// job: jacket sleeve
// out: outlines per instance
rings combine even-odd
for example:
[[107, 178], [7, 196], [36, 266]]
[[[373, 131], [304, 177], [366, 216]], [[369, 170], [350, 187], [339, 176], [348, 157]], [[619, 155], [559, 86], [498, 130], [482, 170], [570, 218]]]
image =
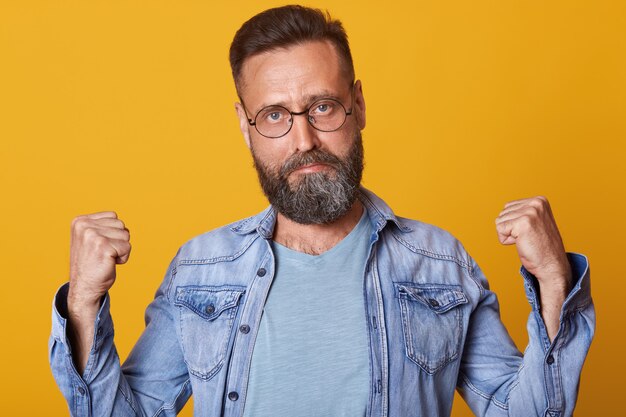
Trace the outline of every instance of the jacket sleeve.
[[472, 260], [474, 277], [482, 286], [480, 301], [471, 315], [457, 386], [460, 393], [477, 416], [493, 417], [500, 416], [528, 417], [532, 416], [551, 417], [564, 417], [573, 415], [582, 367], [594, 333], [595, 325], [595, 313], [590, 293], [588, 260], [584, 255], [568, 253], [575, 283], [561, 310], [559, 331], [551, 343], [541, 315], [537, 281], [526, 269], [521, 269], [527, 298], [532, 308], [527, 323], [529, 341], [523, 356], [516, 348], [500, 319], [498, 302], [479, 267]]
[[79, 375], [74, 365], [71, 348], [67, 338], [67, 312], [66, 303], [69, 284], [64, 284], [58, 291], [53, 301], [52, 332], [49, 341], [49, 360], [54, 377], [68, 404], [71, 416], [77, 417], [116, 416], [175, 416], [192, 394], [187, 370], [176, 334], [174, 308], [168, 298], [168, 290], [175, 275], [175, 261], [171, 262], [163, 282], [146, 311], [146, 328], [122, 367], [113, 341], [114, 335], [113, 323], [110, 313], [110, 301], [108, 293], [104, 298], [94, 326], [95, 332], [91, 351], [83, 374]]

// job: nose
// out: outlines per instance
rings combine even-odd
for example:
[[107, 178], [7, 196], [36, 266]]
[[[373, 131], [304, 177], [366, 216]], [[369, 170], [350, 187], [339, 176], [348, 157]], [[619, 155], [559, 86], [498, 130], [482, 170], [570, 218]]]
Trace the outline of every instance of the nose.
[[308, 114], [292, 114], [292, 126], [289, 135], [295, 152], [304, 152], [321, 147], [321, 143], [318, 136], [318, 131], [311, 126], [308, 120]]

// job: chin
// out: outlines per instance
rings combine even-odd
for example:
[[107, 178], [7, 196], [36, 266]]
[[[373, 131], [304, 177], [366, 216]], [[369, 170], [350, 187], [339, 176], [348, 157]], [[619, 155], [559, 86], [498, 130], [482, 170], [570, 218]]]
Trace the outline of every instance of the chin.
[[330, 172], [326, 172], [327, 170], [322, 171], [306, 173], [300, 173], [294, 172], [288, 175], [288, 183], [292, 191], [296, 189], [306, 178], [315, 179], [315, 177], [319, 177], [324, 179], [328, 181], [332, 181], [336, 180], [336, 174], [334, 170]]

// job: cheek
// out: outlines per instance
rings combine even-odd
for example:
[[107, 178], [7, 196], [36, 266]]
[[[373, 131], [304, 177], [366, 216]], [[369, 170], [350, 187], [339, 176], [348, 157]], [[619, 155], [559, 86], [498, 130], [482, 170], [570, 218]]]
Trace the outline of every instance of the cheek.
[[279, 143], [270, 143], [266, 140], [261, 140], [258, 138], [251, 138], [251, 150], [255, 159], [264, 165], [264, 166], [274, 170], [281, 166], [289, 156], [287, 150]]
[[351, 130], [348, 132], [333, 132], [337, 134], [327, 138], [327, 140], [323, 141], [323, 148], [337, 156], [346, 157], [353, 145], [355, 140], [355, 133]]

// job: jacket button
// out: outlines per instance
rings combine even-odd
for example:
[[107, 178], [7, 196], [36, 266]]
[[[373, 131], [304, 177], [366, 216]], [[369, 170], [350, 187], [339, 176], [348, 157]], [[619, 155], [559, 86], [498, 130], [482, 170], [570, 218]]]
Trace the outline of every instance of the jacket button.
[[211, 314], [215, 312], [215, 307], [212, 305], [208, 305], [205, 310], [207, 314]]
[[439, 303], [436, 299], [431, 298], [428, 300], [430, 305], [433, 307], [439, 307], [440, 304]]
[[265, 276], [267, 271], [265, 270], [267, 269], [261, 268], [259, 270], [258, 268], [257, 274], [260, 278], [261, 277]]
[[82, 387], [78, 387], [78, 391], [80, 394], [81, 395], [85, 395], [85, 391], [86, 392], [84, 388]]
[[242, 325], [239, 328], [240, 331], [245, 334], [249, 333], [250, 329], [250, 326], [246, 324]]
[[548, 365], [549, 364], [550, 365], [554, 363], [554, 359], [553, 355], [549, 355], [546, 361]]
[[234, 391], [228, 393], [228, 397], [231, 401], [235, 401], [238, 400], [238, 393]]

